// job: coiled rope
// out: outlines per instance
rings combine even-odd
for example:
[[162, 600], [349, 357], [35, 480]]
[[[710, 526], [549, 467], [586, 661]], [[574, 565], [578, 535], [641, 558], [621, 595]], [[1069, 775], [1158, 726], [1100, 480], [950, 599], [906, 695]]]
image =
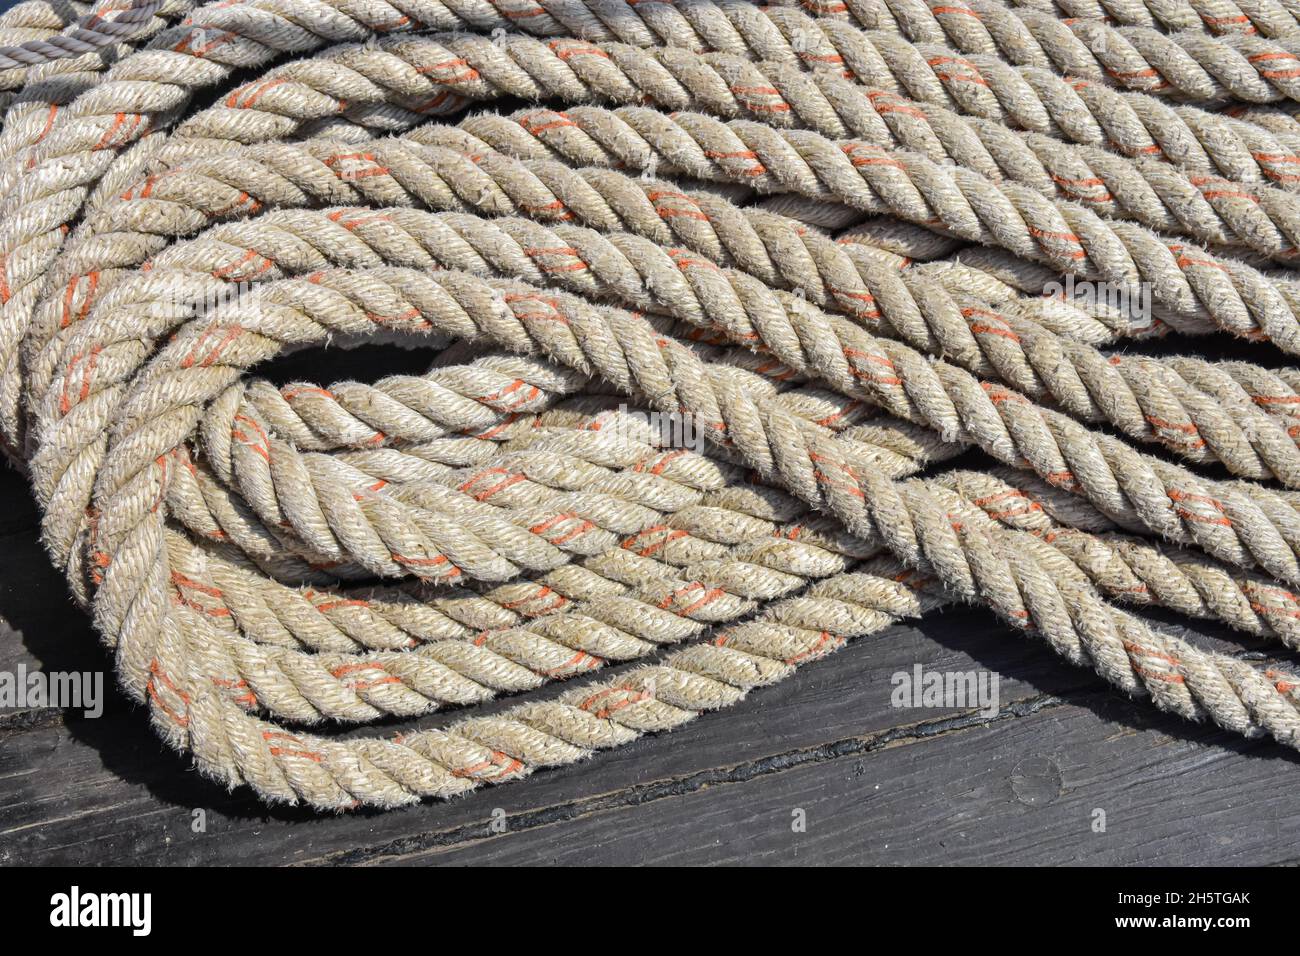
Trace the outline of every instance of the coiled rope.
[[[166, 740], [217, 782], [324, 809], [397, 805], [508, 780], [677, 726], [894, 622], [959, 601], [978, 604], [1124, 691], [1184, 717], [1300, 747], [1300, 683], [1284, 660], [1300, 643], [1300, 371], [1278, 366], [1300, 352], [1300, 129], [1277, 107], [1231, 108], [1295, 99], [1297, 12], [1289, 3], [857, 0], [758, 7], [738, 0], [486, 0], [138, 2], [78, 21], [26, 3], [0, 18], [6, 114], [0, 137], [0, 435], [41, 502], [43, 540], [115, 658], [120, 683]], [[251, 373], [280, 355], [342, 342], [437, 347], [441, 356], [425, 374], [277, 386]], [[395, 736], [331, 738], [301, 725], [415, 716], [533, 690], [556, 679], [575, 682], [558, 696]], [[1117, 605], [1155, 606], [1277, 642], [1278, 663], [1261, 664], [1176, 637]], [[1112, 348], [1172, 331], [1210, 347], [1226, 332], [1256, 342], [1250, 361]], [[1044, 292], [1076, 278], [1147, 296], [1149, 315]], [[691, 425], [698, 443], [651, 426], [651, 411]]]

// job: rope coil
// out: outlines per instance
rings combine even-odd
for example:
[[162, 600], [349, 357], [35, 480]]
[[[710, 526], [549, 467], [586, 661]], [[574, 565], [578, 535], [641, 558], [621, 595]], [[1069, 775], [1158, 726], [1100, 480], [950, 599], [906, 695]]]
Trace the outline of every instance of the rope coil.
[[[1157, 606], [1297, 648], [1300, 568], [1300, 372], [1275, 365], [1300, 351], [1296, 264], [1300, 132], [1225, 102], [1273, 103], [1293, 95], [1286, 65], [1300, 28], [1288, 6], [1262, 2], [933, 4], [894, 0], [807, 3], [416, 0], [398, 5], [270, 0], [202, 5], [141, 0], [112, 17], [98, 9], [74, 28], [34, 7], [0, 18], [0, 71], [16, 69], [0, 137], [0, 432], [42, 505], [42, 539], [114, 656], [120, 683], [164, 738], [218, 782], [322, 809], [409, 804], [567, 763], [727, 705], [860, 637], [957, 601], [978, 604], [1124, 691], [1184, 717], [1300, 746], [1300, 677], [1176, 637], [1117, 605]], [[438, 348], [441, 357], [425, 374], [276, 386], [251, 371], [287, 353], [341, 343]], [[559, 696], [388, 738], [318, 736], [297, 725], [407, 717], [531, 691], [556, 679], [576, 682]], [[1260, 343], [1249, 362], [1109, 351], [1119, 340], [1157, 338], [1171, 329], [1201, 343], [1228, 332]], [[1043, 292], [1076, 279], [1145, 293], [1148, 314]], [[944, 466], [961, 453], [984, 456], [985, 470]]]

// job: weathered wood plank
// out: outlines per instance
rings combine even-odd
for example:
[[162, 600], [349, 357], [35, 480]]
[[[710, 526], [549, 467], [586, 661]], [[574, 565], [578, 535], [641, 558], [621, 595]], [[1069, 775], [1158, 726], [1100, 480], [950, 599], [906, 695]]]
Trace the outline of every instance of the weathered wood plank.
[[[414, 841], [467, 839], [484, 832], [494, 809], [543, 821], [582, 811], [574, 803], [599, 797], [633, 805], [672, 791], [681, 778], [744, 762], [765, 761], [780, 764], [787, 753], [956, 713], [950, 710], [897, 710], [890, 706], [890, 675], [917, 662], [944, 671], [988, 667], [1002, 674], [1002, 700], [1033, 698], [1095, 685], [1095, 677], [1061, 663], [1042, 646], [1009, 636], [981, 612], [961, 612], [925, 621], [920, 627], [898, 627], [800, 671], [792, 680], [757, 692], [739, 706], [708, 716], [672, 734], [598, 756], [589, 762], [443, 804], [431, 804], [393, 813], [321, 818], [287, 808], [268, 812], [244, 793], [228, 796], [185, 769], [184, 761], [162, 750], [139, 713], [113, 713], [94, 721], [71, 715], [66, 721], [13, 734], [0, 743], [0, 859], [75, 862], [129, 858], [142, 862], [288, 862], [350, 852], [357, 863], [367, 858], [364, 848]], [[189, 833], [193, 808], [207, 809], [208, 829], [203, 837]]]
[[[894, 746], [762, 775], [743, 784], [708, 784], [645, 806], [595, 812], [560, 828], [545, 827], [483, 839], [474, 844], [394, 855], [387, 862], [453, 864], [717, 864], [722, 863], [813, 864], [1263, 864], [1295, 861], [1300, 855], [1300, 759], [1265, 743], [1245, 742], [1162, 715], [1104, 692], [1079, 696], [1086, 705], [1050, 705], [1025, 716], [948, 734], [941, 743]], [[804, 814], [806, 832], [793, 832], [796, 813]], [[1098, 811], [1104, 812], [1105, 832], [1094, 831]]]

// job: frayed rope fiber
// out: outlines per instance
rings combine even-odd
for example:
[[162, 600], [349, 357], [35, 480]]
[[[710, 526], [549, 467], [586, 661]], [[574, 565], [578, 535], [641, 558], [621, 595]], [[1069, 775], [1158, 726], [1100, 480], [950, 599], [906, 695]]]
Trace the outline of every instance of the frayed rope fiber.
[[[0, 15], [0, 440], [41, 503], [43, 540], [159, 734], [216, 782], [320, 809], [400, 806], [571, 763], [730, 704], [857, 639], [956, 602], [978, 604], [1129, 694], [1187, 718], [1300, 747], [1300, 679], [1288, 669], [1193, 645], [1130, 610], [1153, 606], [1275, 641], [1282, 659], [1300, 643], [1300, 370], [1287, 366], [1300, 351], [1300, 18], [1277, 0], [784, 1], [761, 7], [739, 0], [145, 0], [64, 4], [27, 0]], [[291, 351], [364, 343], [437, 349], [427, 373], [275, 386], [254, 369]], [[384, 736], [322, 736], [307, 729], [467, 706], [520, 694], [506, 710]], [[1227, 334], [1253, 341], [1253, 360], [1220, 361], [1157, 345], [1168, 332], [1211, 353]], [[1075, 282], [1132, 293], [1143, 306], [1069, 293]]]

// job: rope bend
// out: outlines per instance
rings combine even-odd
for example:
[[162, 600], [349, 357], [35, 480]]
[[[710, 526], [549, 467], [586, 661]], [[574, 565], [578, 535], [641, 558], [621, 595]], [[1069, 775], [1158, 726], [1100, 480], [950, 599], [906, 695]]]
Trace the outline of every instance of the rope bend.
[[[1116, 331], [1066, 302], [1053, 311], [965, 259], [899, 267], [862, 232], [832, 237], [744, 201], [768, 191], [912, 221], [960, 243], [997, 245], [1053, 274], [1152, 284], [1161, 314], [1205, 334], [1225, 329], [1296, 352], [1293, 279], [1251, 254], [1289, 260], [1295, 235], [1286, 133], [1080, 85], [1072, 101], [1123, 104], [1107, 118], [1064, 111], [1059, 71], [1109, 77], [1135, 57], [1164, 57], [1169, 86], [1212, 105], [1228, 94], [1259, 102], [1289, 95], [1288, 80], [1254, 64], [1289, 55], [1290, 29], [1268, 4], [1235, 5], [1260, 36], [1186, 18], [1204, 5], [1134, 6], [1122, 29], [978, 3], [970, 28], [923, 4], [850, 2], [846, 9], [871, 33], [782, 5], [543, 1], [523, 12], [504, 0], [332, 6], [265, 1], [204, 7], [131, 52], [34, 130], [35, 93], [0, 136], [4, 427], [44, 509], [43, 536], [115, 656], [121, 682], [163, 736], [218, 781], [323, 809], [397, 805], [522, 776], [689, 721], [846, 644], [954, 600], [977, 603], [1123, 690], [1187, 718], [1300, 745], [1300, 683], [1288, 670], [1198, 648], [1109, 603], [1154, 603], [1294, 646], [1300, 539], [1294, 494], [1259, 482], [1300, 484], [1290, 403], [1291, 370], [1100, 353]], [[281, 353], [339, 340], [447, 344], [502, 351], [379, 382], [274, 387], [245, 374]], [[392, 738], [325, 739], [287, 725], [419, 714], [573, 678], [561, 696]], [[429, 94], [433, 113], [504, 94], [634, 104], [478, 116], [383, 142], [364, 130], [411, 125], [410, 96]], [[708, 448], [685, 453], [634, 429], [623, 403], [696, 421]], [[1018, 471], [912, 477], [972, 446]], [[984, 75], [1048, 95], [1025, 101], [1026, 134], [997, 125], [1008, 113]], [[190, 97], [242, 69], [271, 65], [271, 72], [194, 113]], [[893, 71], [923, 59], [902, 90], [873, 90], [859, 65], [887, 57]], [[1128, 140], [1172, 147], [1134, 161], [1109, 133], [1133, 116]], [[1018, 23], [1036, 43], [1011, 67], [1004, 37]], [[1089, 208], [1072, 188], [1094, 177], [1112, 195]], [[959, 76], [936, 42], [984, 59]], [[1159, 443], [1187, 465], [1134, 451], [1127, 440]], [[743, 187], [721, 195], [672, 178], [684, 175]], [[1223, 465], [1251, 481], [1226, 481], [1195, 470]], [[808, 37], [837, 51], [810, 63]], [[1123, 37], [1115, 53], [1099, 54], [1096, 37]], [[976, 293], [952, 283], [978, 273]]]

